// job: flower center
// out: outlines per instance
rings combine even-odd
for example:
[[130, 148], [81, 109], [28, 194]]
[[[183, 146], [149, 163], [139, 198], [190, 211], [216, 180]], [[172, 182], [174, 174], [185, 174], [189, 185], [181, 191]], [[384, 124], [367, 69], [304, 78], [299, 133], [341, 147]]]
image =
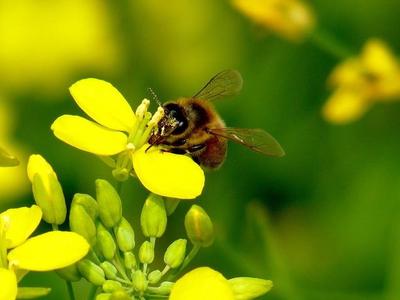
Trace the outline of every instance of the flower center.
[[126, 150], [118, 155], [115, 168], [112, 173], [115, 178], [120, 181], [124, 181], [128, 178], [130, 173], [132, 173], [132, 164], [130, 160], [131, 154], [138, 149], [140, 149], [149, 140], [150, 136], [163, 116], [164, 116], [164, 110], [160, 105], [153, 116], [148, 110], [150, 103], [149, 99], [144, 99], [140, 105], [137, 108], [135, 113], [136, 117], [136, 121], [132, 129], [129, 133], [128, 142], [126, 146]]

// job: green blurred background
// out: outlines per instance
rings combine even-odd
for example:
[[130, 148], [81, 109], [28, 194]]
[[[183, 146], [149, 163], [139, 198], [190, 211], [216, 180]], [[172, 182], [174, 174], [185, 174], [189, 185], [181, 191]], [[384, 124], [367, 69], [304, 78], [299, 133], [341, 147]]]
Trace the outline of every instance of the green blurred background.
[[[197, 202], [206, 209], [215, 222], [218, 237], [215, 244], [200, 253], [191, 266], [209, 265], [229, 278], [237, 276], [256, 276], [274, 280], [274, 289], [262, 299], [355, 299], [400, 299], [400, 187], [399, 152], [400, 104], [394, 103], [377, 105], [360, 120], [350, 125], [336, 126], [327, 123], [321, 118], [320, 109], [329, 94], [325, 82], [331, 70], [339, 61], [310, 42], [292, 43], [275, 36], [256, 26], [234, 9], [228, 1], [197, 0], [75, 1], [26, 0], [20, 1], [0, 0], [0, 144], [25, 160], [30, 153], [40, 153], [51, 163], [58, 174], [69, 202], [75, 192], [94, 193], [94, 179], [100, 178], [112, 179], [109, 169], [93, 156], [66, 145], [54, 138], [49, 125], [61, 114], [82, 114], [68, 93], [68, 86], [84, 77], [97, 77], [113, 83], [134, 107], [145, 97], [151, 97], [147, 89], [151, 87], [162, 101], [194, 94], [211, 76], [226, 68], [237, 68], [245, 79], [242, 94], [217, 103], [218, 110], [230, 127], [262, 127], [276, 136], [288, 154], [282, 159], [266, 158], [231, 143], [227, 160], [221, 169], [207, 174], [205, 190]], [[319, 26], [329, 31], [350, 48], [358, 50], [369, 37], [383, 38], [397, 53], [400, 48], [400, 35], [398, 24], [400, 2], [392, 0], [315, 0], [310, 3], [317, 16]], [[33, 200], [22, 164], [19, 168], [0, 170], [0, 209], [32, 204]], [[147, 191], [137, 182], [131, 180], [123, 186], [124, 214], [139, 229], [138, 216]], [[67, 299], [64, 283], [53, 274], [29, 274], [21, 286], [47, 285], [54, 290], [47, 299]], [[184, 236], [183, 217], [190, 203], [181, 204], [169, 224], [168, 235], [162, 238], [160, 249], [176, 238]], [[80, 291], [84, 296], [86, 284], [80, 283]]]

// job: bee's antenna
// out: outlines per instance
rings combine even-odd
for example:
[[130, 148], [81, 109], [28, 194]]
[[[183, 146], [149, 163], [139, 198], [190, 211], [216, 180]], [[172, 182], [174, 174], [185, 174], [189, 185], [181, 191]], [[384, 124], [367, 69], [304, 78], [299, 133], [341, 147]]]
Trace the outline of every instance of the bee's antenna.
[[156, 103], [160, 106], [162, 106], [161, 102], [160, 102], [158, 97], [156, 93], [154, 92], [152, 88], [149, 87], [148, 90], [150, 93], [154, 101], [156, 101]]

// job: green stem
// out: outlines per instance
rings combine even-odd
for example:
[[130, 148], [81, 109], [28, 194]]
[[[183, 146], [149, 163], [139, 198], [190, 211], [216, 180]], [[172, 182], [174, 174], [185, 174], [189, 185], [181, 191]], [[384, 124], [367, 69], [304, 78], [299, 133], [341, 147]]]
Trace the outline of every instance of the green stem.
[[52, 226], [52, 230], [54, 231], [58, 231], [59, 229], [57, 224], [51, 224]]
[[93, 285], [90, 290], [87, 298], [89, 300], [93, 300], [95, 298], [97, 291], [98, 287]]
[[72, 284], [71, 282], [66, 280], [65, 283], [66, 281], [66, 285], [68, 293], [70, 300], [74, 300], [76, 299], [75, 296]]
[[117, 193], [120, 195], [121, 195], [122, 189], [122, 187], [123, 181], [117, 181], [116, 188]]
[[345, 45], [335, 37], [325, 30], [320, 28], [317, 28], [310, 34], [309, 38], [310, 42], [311, 42], [320, 49], [341, 60], [348, 58], [354, 55], [354, 52], [352, 51]]

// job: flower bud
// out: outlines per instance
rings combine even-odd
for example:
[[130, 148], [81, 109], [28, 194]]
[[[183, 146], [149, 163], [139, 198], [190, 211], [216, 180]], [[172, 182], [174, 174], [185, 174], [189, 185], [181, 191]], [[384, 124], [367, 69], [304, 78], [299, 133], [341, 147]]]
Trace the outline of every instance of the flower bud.
[[138, 271], [133, 272], [132, 276], [132, 280], [133, 288], [138, 292], [144, 292], [147, 288], [148, 284], [145, 274], [140, 270], [136, 270]]
[[73, 282], [78, 281], [80, 280], [82, 276], [81, 275], [79, 272], [76, 264], [75, 264], [56, 270], [56, 272], [59, 276], [65, 280]]
[[247, 300], [256, 298], [261, 296], [269, 291], [273, 286], [272, 281], [257, 278], [245, 277], [239, 277], [228, 280], [231, 287], [237, 300]]
[[78, 193], [74, 195], [71, 206], [76, 205], [81, 205], [86, 211], [92, 219], [94, 222], [98, 216], [98, 204], [96, 200], [91, 196], [87, 194], [82, 194]]
[[148, 276], [148, 280], [150, 284], [155, 284], [161, 279], [162, 275], [161, 271], [157, 270], [153, 270], [155, 271], [150, 272]]
[[82, 276], [86, 279], [91, 283], [97, 286], [101, 286], [105, 281], [105, 275], [103, 269], [98, 266], [89, 260], [88, 259], [84, 259], [77, 263], [78, 269]]
[[146, 200], [143, 207], [141, 214], [141, 226], [143, 233], [146, 237], [161, 237], [164, 233], [166, 228], [167, 222], [167, 216], [164, 204], [164, 201], [160, 195], [150, 194]]
[[154, 249], [153, 244], [148, 241], [145, 241], [141, 246], [139, 250], [139, 259], [141, 263], [146, 264], [150, 264], [153, 262], [154, 258]]
[[136, 258], [134, 254], [131, 252], [124, 252], [124, 264], [127, 269], [132, 270], [136, 268], [137, 266]]
[[111, 293], [118, 290], [122, 289], [122, 286], [120, 282], [112, 280], [107, 280], [103, 283], [102, 287], [103, 291], [107, 293]]
[[99, 208], [99, 215], [102, 222], [107, 228], [111, 228], [118, 224], [122, 217], [122, 207], [121, 200], [118, 194], [114, 188], [110, 183], [105, 180], [97, 179], [96, 182], [96, 190], [97, 200]]
[[116, 252], [116, 245], [114, 240], [110, 232], [103, 226], [101, 222], [97, 222], [97, 245], [98, 247], [105, 259], [109, 260], [113, 259]]
[[6, 167], [17, 166], [19, 163], [18, 159], [9, 153], [1, 147], [0, 148], [0, 167]]
[[187, 235], [193, 244], [197, 246], [206, 247], [210, 246], [214, 240], [214, 233], [213, 224], [210, 218], [204, 210], [204, 209], [197, 205], [192, 205], [192, 206], [187, 213], [185, 217], [185, 226]]
[[128, 221], [124, 218], [122, 218], [120, 222], [114, 229], [118, 246], [121, 251], [126, 252], [130, 251], [134, 248], [135, 244], [135, 238], [134, 231], [132, 227]]
[[165, 281], [161, 283], [159, 288], [158, 289], [158, 294], [165, 295], [169, 295], [174, 284], [174, 282]]
[[107, 279], [116, 279], [117, 275], [117, 271], [118, 272], [115, 266], [109, 262], [107, 261], [105, 261], [101, 263], [100, 266], [103, 270]]
[[96, 296], [96, 300], [110, 300], [111, 296], [111, 294], [109, 293], [101, 293]]
[[65, 220], [67, 212], [65, 200], [62, 188], [57, 178], [57, 176], [48, 162], [40, 155], [31, 155], [29, 159], [27, 168], [28, 176], [32, 184], [32, 189], [35, 200], [37, 204], [42, 210], [43, 214], [43, 218], [47, 223], [54, 224], [62, 224]]
[[187, 241], [186, 239], [179, 239], [175, 241], [167, 248], [167, 249], [164, 256], [164, 260], [165, 264], [169, 266], [171, 268], [178, 268], [182, 263], [185, 257]]
[[126, 292], [122, 290], [118, 290], [118, 291], [113, 292], [110, 298], [108, 299], [111, 300], [130, 300], [132, 299]]
[[92, 219], [83, 206], [73, 203], [72, 202], [69, 218], [69, 222], [71, 231], [75, 232], [85, 238], [92, 247], [96, 244], [96, 227]]

